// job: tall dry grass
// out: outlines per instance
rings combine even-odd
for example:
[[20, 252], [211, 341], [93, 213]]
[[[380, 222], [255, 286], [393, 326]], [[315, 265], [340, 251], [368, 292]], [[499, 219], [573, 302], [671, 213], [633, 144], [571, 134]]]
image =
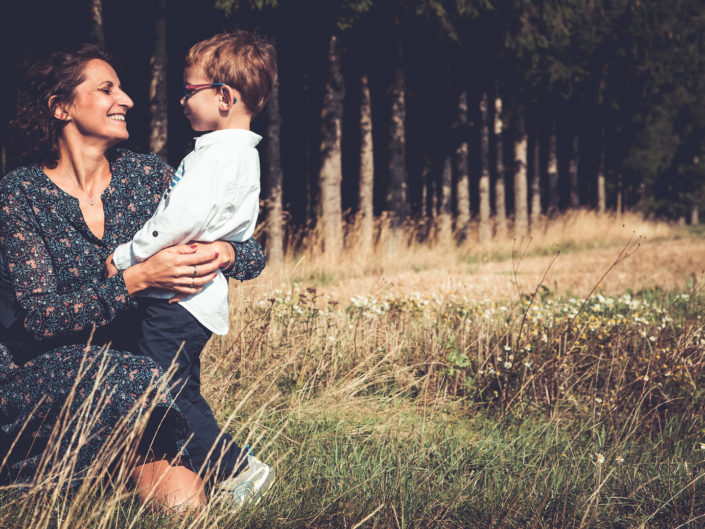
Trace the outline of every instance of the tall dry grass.
[[[231, 333], [213, 339], [203, 353], [204, 392], [223, 427], [275, 468], [278, 477], [270, 496], [238, 512], [215, 502], [196, 517], [154, 512], [124, 491], [130, 453], [141, 428], [115, 428], [114, 438], [76, 492], [67, 495], [56, 483], [72, 479], [72, 459], [51, 461], [26, 494], [7, 487], [0, 492], [0, 527], [202, 528], [217, 527], [576, 527], [698, 527], [705, 517], [705, 471], [701, 448], [705, 446], [705, 394], [705, 299], [696, 278], [685, 293], [654, 289], [612, 296], [596, 293], [585, 299], [595, 283], [585, 284], [584, 297], [564, 297], [537, 281], [513, 296], [493, 299], [475, 298], [445, 288], [434, 293], [372, 288], [332, 292], [326, 285], [341, 279], [407, 273], [416, 269], [463, 266], [493, 256], [510, 261], [527, 246], [507, 239], [481, 248], [474, 241], [422, 243], [422, 226], [409, 225], [397, 231], [381, 220], [376, 244], [363, 259], [348, 237], [344, 257], [326, 263], [313, 234], [306, 235], [309, 247], [291, 245], [286, 262], [250, 285], [233, 289]], [[618, 220], [578, 211], [535, 230], [526, 254], [552, 254], [556, 244], [570, 252], [605, 244], [614, 261], [634, 233], [651, 240], [679, 235], [677, 228], [629, 216]], [[75, 430], [58, 423], [56, 435], [70, 435], [79, 447], [92, 427], [91, 410], [99, 410], [105, 396], [97, 392]]]
[[482, 245], [477, 239], [478, 223], [473, 221], [465, 232], [454, 231], [445, 235], [438, 233], [438, 226], [433, 219], [408, 220], [400, 224], [387, 214], [376, 219], [373, 240], [369, 243], [361, 240], [362, 232], [359, 222], [354, 219], [346, 224], [343, 255], [333, 255], [326, 252], [320, 233], [315, 227], [290, 231], [286, 237], [285, 261], [281, 264], [273, 263], [266, 272], [271, 278], [275, 273], [282, 278], [316, 278], [321, 279], [358, 277], [368, 275], [383, 275], [415, 269], [433, 269], [461, 263], [508, 260], [517, 255], [540, 255], [554, 252], [558, 249], [569, 251], [596, 248], [608, 248], [621, 246], [632, 237], [650, 241], [672, 238], [684, 232], [684, 228], [670, 223], [648, 219], [637, 213], [627, 212], [620, 215], [612, 213], [601, 215], [591, 210], [571, 210], [554, 218], [542, 217], [537, 225], [531, 227], [529, 238], [517, 240], [511, 236], [512, 230], [511, 222], [507, 230], [510, 235], [505, 238], [494, 237]]

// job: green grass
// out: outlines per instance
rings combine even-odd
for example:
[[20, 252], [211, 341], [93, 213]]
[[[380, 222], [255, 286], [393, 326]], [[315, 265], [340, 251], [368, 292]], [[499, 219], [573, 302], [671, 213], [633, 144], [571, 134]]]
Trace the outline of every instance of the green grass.
[[[50, 501], [40, 494], [21, 497], [5, 491], [0, 502], [0, 527], [29, 527], [37, 510], [52, 509], [53, 514], [40, 527], [169, 527], [330, 528], [334, 527], [665, 528], [705, 526], [705, 389], [705, 297], [695, 288], [688, 292], [652, 290], [612, 297], [596, 295], [589, 300], [557, 297], [547, 288], [532, 302], [473, 301], [449, 296], [439, 299], [415, 296], [331, 300], [312, 289], [301, 291], [291, 288], [239, 309], [234, 336], [211, 343], [203, 361], [209, 369], [205, 388], [221, 422], [233, 413], [230, 430], [240, 442], [254, 445], [259, 455], [276, 466], [277, 480], [270, 494], [259, 504], [234, 513], [216, 509], [196, 520], [144, 512], [133, 498], [113, 502], [108, 490]], [[69, 524], [63, 500], [78, 507]]]

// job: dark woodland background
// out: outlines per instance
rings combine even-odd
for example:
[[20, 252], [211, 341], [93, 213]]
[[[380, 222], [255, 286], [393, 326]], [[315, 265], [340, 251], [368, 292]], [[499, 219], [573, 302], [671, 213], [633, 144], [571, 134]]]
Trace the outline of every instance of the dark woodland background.
[[[377, 217], [386, 211], [396, 219], [445, 217], [461, 237], [471, 218], [478, 221], [480, 240], [504, 229], [505, 218], [521, 236], [533, 219], [579, 206], [604, 210], [639, 209], [652, 216], [698, 223], [705, 191], [705, 6], [700, 0], [560, 0], [540, 2], [513, 0], [69, 0], [62, 1], [2, 0], [0, 134], [3, 174], [14, 166], [7, 148], [16, 90], [28, 65], [42, 55], [87, 41], [101, 42], [122, 66], [119, 76], [136, 106], [128, 115], [131, 150], [157, 152], [173, 166], [192, 148], [193, 135], [179, 105], [183, 58], [192, 43], [221, 31], [245, 27], [273, 40], [278, 50], [280, 81], [276, 99], [255, 121], [252, 128], [262, 135], [263, 201], [269, 247], [282, 239], [282, 223], [289, 227], [324, 225], [323, 242], [334, 251], [344, 219]], [[368, 79], [370, 105], [366, 105], [362, 79]]]

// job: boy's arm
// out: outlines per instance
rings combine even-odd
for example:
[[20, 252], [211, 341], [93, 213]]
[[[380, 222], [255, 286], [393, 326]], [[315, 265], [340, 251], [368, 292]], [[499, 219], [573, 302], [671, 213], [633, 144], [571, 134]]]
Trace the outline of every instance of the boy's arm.
[[217, 164], [207, 156], [202, 156], [191, 164], [185, 159], [181, 178], [175, 185], [168, 187], [155, 213], [134, 236], [131, 241], [117, 247], [113, 256], [113, 262], [118, 270], [123, 270], [150, 257], [161, 249], [177, 244], [190, 241], [198, 236], [216, 211], [221, 192], [221, 188]]

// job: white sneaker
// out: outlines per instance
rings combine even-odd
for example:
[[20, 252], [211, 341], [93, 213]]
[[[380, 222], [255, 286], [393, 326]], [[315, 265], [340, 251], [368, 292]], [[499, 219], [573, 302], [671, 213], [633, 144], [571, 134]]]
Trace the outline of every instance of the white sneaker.
[[274, 479], [274, 473], [273, 469], [250, 454], [247, 457], [247, 466], [239, 473], [233, 477], [224, 480], [216, 485], [215, 494], [220, 498], [230, 503], [233, 507], [237, 508], [254, 498], [259, 499], [260, 495], [267, 491], [270, 487]]

